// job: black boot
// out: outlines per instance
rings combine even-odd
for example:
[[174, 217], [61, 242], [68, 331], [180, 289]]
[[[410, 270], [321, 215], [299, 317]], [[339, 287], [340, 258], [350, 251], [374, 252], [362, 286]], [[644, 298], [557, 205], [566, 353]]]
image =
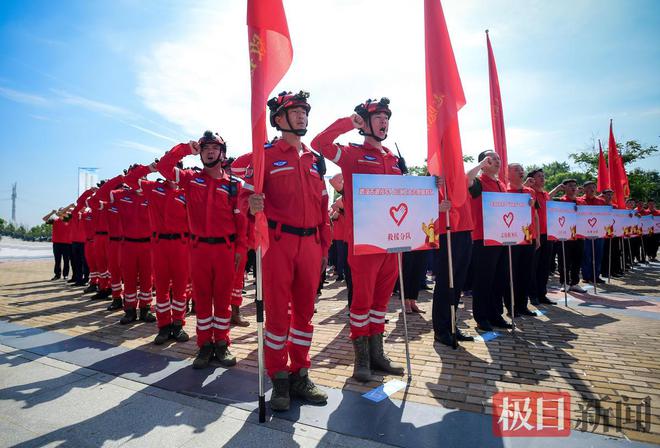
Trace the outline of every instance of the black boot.
[[91, 284], [90, 285], [86, 287], [83, 291], [84, 294], [86, 294], [99, 291], [97, 285]]
[[94, 295], [89, 299], [93, 300], [104, 300], [111, 296], [111, 289], [106, 289], [104, 290], [100, 290]]
[[222, 366], [229, 367], [236, 365], [236, 358], [230, 352], [226, 341], [220, 341], [215, 343], [215, 358]]
[[270, 402], [270, 406], [273, 411], [288, 411], [290, 406], [290, 385], [289, 374], [285, 370], [280, 372], [276, 372], [273, 378], [271, 378], [273, 385]]
[[371, 369], [385, 372], [396, 375], [402, 375], [404, 372], [404, 367], [392, 362], [384, 353], [383, 340], [383, 333], [369, 336], [369, 353], [371, 364]]
[[114, 298], [111, 303], [106, 309], [109, 311], [113, 311], [119, 309], [120, 309], [123, 307], [121, 298]]
[[231, 319], [230, 321], [231, 325], [242, 327], [247, 327], [251, 324], [248, 321], [243, 319], [240, 314], [240, 310], [239, 306], [235, 305], [231, 305]]
[[171, 332], [171, 325], [165, 325], [159, 329], [158, 333], [154, 340], [154, 344], [157, 345], [161, 345], [165, 343], [169, 339]]
[[315, 404], [321, 404], [327, 402], [328, 395], [322, 390], [315, 385], [309, 377], [307, 368], [301, 368], [299, 372], [290, 375], [290, 395], [296, 397], [301, 398], [308, 402]]
[[59, 274], [55, 274], [57, 275], [53, 275], [55, 276], [50, 279], [52, 281], [53, 281], [57, 280], [61, 278]]
[[146, 307], [140, 307], [139, 320], [142, 321], [150, 323], [151, 323], [156, 321], [156, 317], [150, 312], [150, 307], [148, 306]]
[[183, 329], [183, 323], [180, 321], [174, 321], [171, 326], [171, 330], [170, 337], [178, 342], [187, 342], [189, 339], [189, 335]]
[[352, 377], [359, 381], [364, 382], [370, 381], [372, 380], [369, 355], [369, 342], [368, 337], [364, 336], [353, 339], [353, 343], [355, 355], [354, 369]]
[[133, 308], [134, 309], [126, 309], [125, 311], [125, 315], [120, 319], [119, 323], [122, 325], [126, 325], [130, 323], [135, 322], [137, 318], [137, 310]]
[[214, 353], [214, 345], [210, 342], [206, 342], [199, 350], [197, 355], [192, 365], [193, 369], [203, 369], [208, 367], [211, 359]]

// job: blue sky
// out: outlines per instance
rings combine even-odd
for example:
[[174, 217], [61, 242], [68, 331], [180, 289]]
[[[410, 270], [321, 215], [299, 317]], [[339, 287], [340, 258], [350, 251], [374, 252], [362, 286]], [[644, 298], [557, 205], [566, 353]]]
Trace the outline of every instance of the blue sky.
[[[198, 137], [205, 128], [217, 130], [228, 140], [230, 154], [237, 155], [250, 149], [249, 84], [244, 1], [199, 1], [147, 0], [31, 2], [4, 0], [0, 9], [0, 217], [10, 217], [10, 183], [18, 182], [17, 219], [33, 226], [46, 211], [76, 200], [78, 166], [98, 167], [101, 178], [110, 177], [133, 162], [148, 162], [176, 143]], [[489, 109], [487, 61], [484, 30], [489, 27], [499, 71], [510, 159], [528, 164], [567, 159], [569, 153], [584, 149], [597, 137], [606, 142], [609, 118], [614, 118], [617, 140], [638, 139], [644, 144], [660, 144], [660, 3], [655, 1], [471, 1], [445, 0], [443, 4], [468, 103], [459, 115], [465, 153], [473, 155], [492, 145]], [[337, 118], [349, 115], [356, 104], [369, 97], [389, 96], [394, 113], [387, 145], [398, 143], [410, 164], [421, 164], [426, 150], [422, 2], [350, 0], [323, 1], [284, 0], [294, 47], [294, 64], [278, 89], [311, 91], [310, 139]], [[660, 169], [660, 156], [643, 161], [643, 167]], [[349, 134], [342, 141], [359, 141], [357, 134]]]

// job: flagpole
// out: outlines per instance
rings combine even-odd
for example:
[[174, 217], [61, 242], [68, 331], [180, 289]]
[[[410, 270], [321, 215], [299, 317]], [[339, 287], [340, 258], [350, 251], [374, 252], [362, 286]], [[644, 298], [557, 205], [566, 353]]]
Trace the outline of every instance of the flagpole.
[[[457, 334], [457, 329], [455, 297], [454, 286], [453, 263], [451, 235], [450, 213], [448, 209], [445, 213], [446, 221], [447, 248], [448, 260], [449, 297], [450, 303], [451, 322], [452, 344], [453, 349], [457, 349], [458, 345]], [[446, 184], [444, 184], [444, 196], [447, 200], [448, 194]]]
[[564, 282], [563, 282], [565, 301], [565, 306], [568, 307], [567, 296], [567, 280], [566, 263], [565, 246], [565, 242], [562, 238], [561, 242], [562, 250], [562, 256], [563, 274]]
[[630, 240], [630, 236], [627, 240], [628, 244], [628, 249], [630, 257], [631, 262], [630, 269], [632, 271], [634, 271], [634, 263], [632, 249]]
[[516, 333], [515, 332], [515, 309], [514, 290], [514, 286], [512, 268], [512, 252], [511, 245], [508, 245], [509, 273], [510, 286], [511, 304], [511, 314], [512, 330], [512, 334]]
[[592, 254], [592, 274], [593, 278], [594, 294], [597, 294], [597, 283], [596, 278], [597, 278], [595, 265], [596, 267], [595, 256], [595, 239], [591, 238]]
[[409, 347], [409, 342], [407, 322], [405, 304], [405, 295], [403, 277], [402, 254], [401, 252], [397, 252], [397, 257], [399, 272], [400, 291], [401, 307], [402, 305], [401, 313], [403, 318], [404, 326], [405, 347], [406, 355], [407, 374], [408, 378], [408, 383], [410, 383], [412, 379], [411, 369], [411, 365]]
[[256, 296], [255, 300], [256, 310], [257, 332], [258, 342], [258, 386], [259, 394], [258, 398], [259, 418], [259, 423], [264, 423], [266, 419], [264, 376], [264, 337], [263, 328], [264, 318], [263, 295], [262, 255], [262, 247], [259, 245], [256, 252], [256, 271], [257, 276], [256, 283]]
[[609, 239], [608, 244], [608, 252], [609, 250], [608, 259], [608, 284], [611, 284], [611, 264], [612, 240], [613, 237]]

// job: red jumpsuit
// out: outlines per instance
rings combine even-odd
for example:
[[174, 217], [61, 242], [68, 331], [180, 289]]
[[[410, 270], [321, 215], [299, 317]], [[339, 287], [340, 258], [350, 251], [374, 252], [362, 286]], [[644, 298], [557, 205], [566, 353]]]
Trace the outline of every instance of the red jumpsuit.
[[[249, 249], [255, 249], [254, 244], [254, 223], [252, 220], [248, 220], [247, 227], [247, 245], [245, 249], [241, 254], [241, 260], [237, 270], [237, 274], [234, 279], [234, 283], [232, 288], [231, 305], [240, 306], [242, 305], [242, 292], [244, 288], [245, 273], [245, 269], [247, 262], [247, 254]], [[243, 180], [244, 180], [247, 170], [252, 160], [252, 153], [247, 153], [237, 158], [231, 165], [231, 173]]]
[[345, 146], [333, 143], [339, 136], [354, 129], [351, 118], [341, 118], [313, 139], [311, 146], [342, 168], [344, 182], [345, 236], [348, 243], [348, 260], [353, 282], [353, 295], [350, 311], [351, 339], [383, 333], [388, 302], [398, 275], [398, 262], [395, 254], [353, 255], [353, 202], [352, 177], [353, 173], [398, 175], [402, 174], [398, 166], [398, 159], [385, 147], [382, 151], [367, 144]]
[[95, 194], [90, 197], [87, 201], [88, 206], [92, 209], [92, 221], [94, 229], [94, 259], [98, 282], [97, 282], [99, 290], [105, 290], [110, 289], [110, 274], [108, 270], [108, 234], [107, 211], [103, 206], [99, 192], [100, 188]]
[[[269, 247], [263, 258], [263, 273], [264, 303], [266, 316], [265, 349], [265, 362], [268, 373], [272, 378], [276, 372], [287, 371], [295, 374], [302, 368], [309, 368], [311, 364], [309, 354], [313, 333], [312, 319], [314, 312], [314, 304], [321, 273], [322, 257], [326, 256], [330, 243], [330, 235], [328, 209], [328, 196], [323, 179], [317, 168], [315, 156], [304, 146], [301, 154], [284, 140], [278, 140], [274, 145], [266, 145], [265, 154], [264, 175], [265, 213], [269, 223]], [[247, 199], [253, 193], [252, 170], [248, 168], [241, 197], [242, 206], [247, 209]]]
[[[117, 207], [124, 234], [124, 239], [121, 248], [121, 266], [124, 285], [124, 310], [149, 307], [152, 299], [152, 273], [151, 250], [151, 229], [148, 210], [148, 201], [146, 197], [134, 190], [128, 189], [110, 191], [110, 203]], [[140, 293], [137, 293], [138, 281]]]
[[86, 241], [84, 250], [89, 270], [89, 281], [90, 285], [99, 285], [99, 274], [96, 260], [95, 239], [96, 226], [95, 223], [92, 209], [88, 206], [89, 198], [85, 199], [85, 206], [80, 214], [86, 236]]
[[120, 258], [123, 236], [123, 231], [119, 214], [119, 210], [116, 204], [110, 204], [110, 193], [124, 178], [120, 175], [103, 184], [99, 189], [95, 196], [105, 212], [108, 232], [107, 261], [110, 283], [111, 293], [112, 299], [121, 299], [122, 295], [122, 283]]
[[226, 173], [220, 179], [214, 179], [204, 171], [182, 170], [175, 167], [176, 163], [191, 152], [189, 144], [180, 144], [165, 154], [157, 165], [157, 169], [165, 178], [176, 182], [185, 193], [188, 219], [192, 240], [190, 252], [193, 292], [197, 322], [196, 331], [199, 348], [208, 342], [217, 343], [224, 340], [229, 346], [230, 310], [230, 296], [235, 273], [235, 253], [244, 249], [246, 245], [245, 235], [246, 217], [239, 211], [237, 194], [240, 190], [240, 185], [230, 180]]
[[[179, 321], [185, 324], [186, 300], [186, 295], [190, 273], [189, 230], [184, 190], [177, 188], [172, 188], [169, 183], [149, 181], [142, 178], [152, 171], [146, 166], [138, 166], [128, 173], [123, 179], [129, 187], [141, 190], [150, 203], [148, 207], [155, 236], [152, 246], [153, 250], [153, 261], [156, 292], [156, 314], [158, 327], [162, 328], [171, 324], [175, 321]], [[170, 299], [170, 287], [173, 293]]]

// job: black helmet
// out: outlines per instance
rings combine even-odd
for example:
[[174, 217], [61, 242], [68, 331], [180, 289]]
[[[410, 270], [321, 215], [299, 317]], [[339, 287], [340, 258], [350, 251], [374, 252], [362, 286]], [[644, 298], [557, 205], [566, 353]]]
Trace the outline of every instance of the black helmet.
[[[279, 127], [275, 121], [275, 118], [278, 114], [291, 108], [300, 107], [304, 108], [309, 115], [311, 107], [307, 101], [309, 97], [309, 93], [304, 91], [294, 94], [290, 92], [283, 91], [276, 97], [270, 99], [267, 104], [270, 111], [270, 124], [278, 130], [285, 132], [291, 132], [299, 136], [304, 136], [308, 129], [294, 129], [289, 122], [290, 130], [284, 130]], [[287, 121], [288, 123], [288, 115], [285, 115]]]
[[360, 135], [369, 136], [379, 141], [385, 140], [384, 138], [380, 138], [374, 135], [371, 123], [371, 116], [378, 113], [384, 113], [387, 115], [388, 119], [391, 118], [391, 111], [389, 107], [390, 100], [384, 96], [378, 101], [369, 99], [355, 107], [354, 111], [368, 124], [371, 133], [367, 133], [362, 129], [359, 130]]

